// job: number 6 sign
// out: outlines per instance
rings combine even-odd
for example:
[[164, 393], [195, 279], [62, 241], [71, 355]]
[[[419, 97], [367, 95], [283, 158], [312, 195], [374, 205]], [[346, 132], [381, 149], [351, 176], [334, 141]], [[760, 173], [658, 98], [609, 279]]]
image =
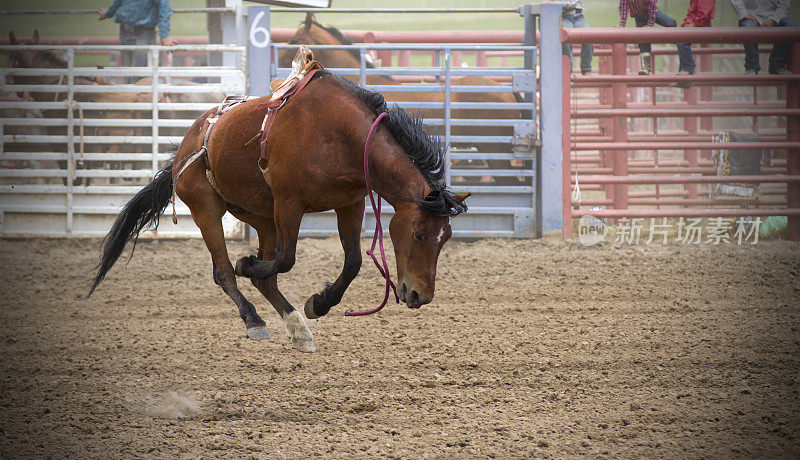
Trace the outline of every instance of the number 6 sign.
[[270, 11], [269, 7], [251, 6], [248, 9], [248, 29], [249, 33], [247, 66], [248, 70], [247, 80], [249, 96], [263, 96], [269, 93], [268, 83], [274, 76], [270, 74], [271, 61]]
[[[264, 48], [268, 46], [270, 42], [270, 33], [268, 28], [259, 26], [259, 22], [266, 16], [266, 11], [259, 11], [250, 22], [249, 27], [249, 43], [258, 48]], [[267, 8], [258, 8], [262, 10]], [[253, 12], [251, 7], [250, 13]], [[267, 18], [267, 26], [269, 22]]]

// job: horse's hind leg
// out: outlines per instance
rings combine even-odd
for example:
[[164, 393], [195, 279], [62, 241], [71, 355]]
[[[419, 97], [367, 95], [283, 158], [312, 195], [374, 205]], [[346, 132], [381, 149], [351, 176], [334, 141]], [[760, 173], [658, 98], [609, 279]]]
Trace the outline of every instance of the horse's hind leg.
[[[314, 352], [316, 348], [313, 341], [313, 337], [300, 313], [296, 310], [292, 306], [282, 294], [278, 288], [277, 275], [266, 278], [250, 278], [253, 284], [273, 306], [285, 322], [286, 329], [293, 346], [298, 350], [304, 352]], [[274, 223], [270, 221], [253, 222], [250, 224], [256, 229], [259, 239], [258, 259], [262, 261], [271, 261], [276, 259], [276, 239]]]
[[344, 293], [352, 281], [358, 274], [362, 262], [360, 244], [361, 231], [365, 205], [364, 200], [335, 210], [337, 215], [338, 227], [341, 243], [345, 253], [344, 264], [341, 274], [333, 284], [327, 283], [321, 292], [313, 295], [306, 301], [304, 309], [307, 318], [318, 318], [328, 313], [331, 308], [339, 303]]
[[285, 273], [291, 270], [295, 262], [297, 240], [300, 226], [303, 215], [302, 206], [298, 203], [286, 200], [280, 200], [276, 198], [274, 202], [274, 226], [270, 226], [275, 233], [275, 242], [274, 246], [276, 253], [274, 260], [260, 260], [254, 255], [240, 258], [236, 264], [235, 274], [242, 277], [264, 279], [272, 277], [280, 273]]
[[246, 299], [238, 288], [236, 277], [227, 252], [222, 223], [222, 217], [226, 211], [226, 205], [206, 183], [207, 189], [195, 192], [188, 196], [180, 196], [190, 208], [194, 220], [201, 232], [204, 240], [211, 255], [213, 264], [213, 279], [236, 304], [241, 318], [245, 322], [246, 332], [250, 339], [258, 340], [270, 337], [265, 323], [258, 315], [253, 304]]

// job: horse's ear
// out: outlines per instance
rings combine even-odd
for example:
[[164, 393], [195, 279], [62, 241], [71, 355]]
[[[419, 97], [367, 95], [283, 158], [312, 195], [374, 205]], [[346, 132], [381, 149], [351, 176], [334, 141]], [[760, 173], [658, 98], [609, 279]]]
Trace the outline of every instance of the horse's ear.
[[19, 43], [13, 31], [9, 31], [9, 38], [10, 44], [14, 45], [18, 45]]
[[37, 28], [34, 32], [32, 39], [31, 44], [34, 45], [38, 44], [39, 40], [39, 33]]
[[314, 22], [316, 22], [316, 18], [313, 12], [309, 11], [306, 16], [304, 23], [306, 30], [310, 29]]
[[454, 195], [453, 194], [454, 198], [463, 203], [466, 198], [472, 195], [470, 194], [472, 193], [467, 192], [469, 193], [461, 194]]

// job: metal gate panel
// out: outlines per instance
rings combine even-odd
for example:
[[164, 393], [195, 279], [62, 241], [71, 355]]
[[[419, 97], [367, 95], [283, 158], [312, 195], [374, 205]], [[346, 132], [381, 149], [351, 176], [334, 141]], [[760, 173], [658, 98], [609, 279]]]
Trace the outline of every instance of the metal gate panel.
[[[357, 54], [360, 67], [346, 68], [326, 67], [337, 74], [350, 77], [366, 88], [381, 92], [389, 99], [394, 92], [437, 92], [443, 95], [441, 102], [401, 101], [397, 104], [412, 114], [421, 110], [439, 110], [442, 116], [425, 117], [425, 124], [436, 127], [445, 145], [449, 145], [446, 181], [458, 193], [471, 192], [469, 212], [453, 220], [453, 234], [458, 237], [538, 237], [536, 216], [538, 183], [539, 127], [538, 80], [536, 75], [538, 46], [527, 44], [477, 44], [359, 43], [348, 45], [307, 45], [314, 51], [347, 49]], [[281, 51], [295, 49], [297, 45], [259, 41], [251, 38], [249, 49], [251, 93], [267, 92], [266, 84], [274, 78], [284, 78], [291, 68], [279, 66], [278, 58]], [[457, 67], [452, 65], [454, 53], [472, 53], [495, 52], [515, 53], [524, 64], [520, 67]], [[385, 53], [389, 52], [428, 53], [431, 57], [431, 65], [411, 67], [367, 67], [368, 52]], [[328, 236], [336, 234], [336, 219], [333, 211], [304, 216], [300, 235], [311, 236]], [[498, 93], [515, 94], [516, 102], [467, 102], [456, 99], [459, 93]], [[249, 7], [249, 28], [256, 31], [267, 30], [268, 37], [270, 7]], [[373, 75], [410, 79], [426, 78], [425, 83], [366, 85], [367, 77]], [[454, 79], [467, 76], [489, 78], [502, 84], [498, 85], [455, 85]], [[534, 34], [534, 9], [520, 10], [528, 34]], [[368, 236], [374, 227], [374, 218], [368, 202], [362, 233]], [[456, 118], [464, 109], [485, 114], [499, 114], [486, 118]], [[384, 217], [391, 218], [393, 208], [384, 202]], [[507, 135], [499, 135], [490, 129], [499, 127], [508, 129]], [[512, 110], [519, 114], [519, 118], [503, 118]], [[473, 133], [458, 132], [464, 127], [470, 127]], [[397, 102], [386, 100], [390, 108]], [[472, 168], [475, 163], [485, 167]]]
[[[159, 46], [59, 45], [8, 45], [0, 47], [3, 51], [31, 51], [54, 50], [66, 55], [67, 67], [63, 69], [8, 68], [0, 70], [3, 94], [28, 92], [48, 93], [48, 100], [35, 102], [11, 97], [0, 101], [0, 132], [2, 136], [0, 157], [0, 236], [82, 236], [104, 236], [123, 205], [148, 182], [172, 154], [162, 152], [171, 145], [179, 144], [186, 130], [200, 113], [213, 107], [227, 94], [244, 94], [246, 76], [240, 66], [181, 67], [161, 64], [164, 48]], [[146, 51], [149, 56], [149, 66], [141, 68], [110, 68], [78, 67], [73, 63], [76, 52], [86, 51], [115, 53], [122, 50]], [[200, 237], [186, 205], [177, 200], [178, 225], [164, 221], [157, 232], [148, 232], [144, 236], [173, 237]], [[220, 45], [178, 45], [169, 51], [198, 51], [239, 56], [232, 61], [243, 63], [244, 47]], [[80, 76], [113, 78], [130, 77], [151, 77], [150, 85], [112, 84], [76, 84]], [[225, 216], [224, 225], [227, 236], [242, 236], [243, 225], [231, 216]], [[19, 79], [44, 76], [54, 78], [46, 84], [5, 84], [6, 76]], [[105, 102], [86, 101], [87, 97], [99, 94]], [[27, 115], [38, 112], [56, 116], [31, 118]], [[190, 82], [191, 77], [206, 79], [205, 83]]]

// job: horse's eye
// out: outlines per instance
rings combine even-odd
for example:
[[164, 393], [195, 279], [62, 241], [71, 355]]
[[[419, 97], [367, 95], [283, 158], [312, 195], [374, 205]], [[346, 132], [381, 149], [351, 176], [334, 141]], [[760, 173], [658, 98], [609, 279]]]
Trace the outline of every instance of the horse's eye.
[[422, 242], [424, 238], [422, 235], [416, 232], [414, 232], [413, 237], [414, 235], [414, 239], [420, 242]]

